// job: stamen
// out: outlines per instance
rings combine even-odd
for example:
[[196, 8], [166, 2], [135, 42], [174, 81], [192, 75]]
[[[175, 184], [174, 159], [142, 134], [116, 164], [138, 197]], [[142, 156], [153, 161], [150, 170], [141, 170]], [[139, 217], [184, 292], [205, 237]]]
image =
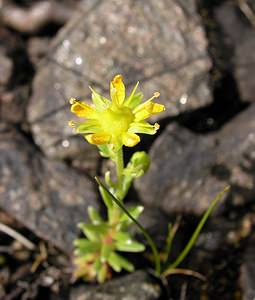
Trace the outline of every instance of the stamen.
[[75, 128], [76, 127], [76, 123], [72, 120], [71, 119], [68, 123], [68, 124], [71, 128]]
[[155, 130], [158, 130], [160, 127], [161, 126], [157, 123], [155, 123], [154, 126]]
[[78, 102], [75, 98], [71, 97], [69, 100], [69, 103], [72, 105], [76, 103], [77, 102]]
[[156, 98], [160, 97], [160, 93], [159, 92], [155, 92], [153, 96], [155, 98]]

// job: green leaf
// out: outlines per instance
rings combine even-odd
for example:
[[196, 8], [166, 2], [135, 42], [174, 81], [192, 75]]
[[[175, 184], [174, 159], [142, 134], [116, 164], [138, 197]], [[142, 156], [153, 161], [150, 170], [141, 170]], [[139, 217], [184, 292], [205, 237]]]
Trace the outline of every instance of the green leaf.
[[102, 266], [100, 259], [100, 257], [99, 257], [94, 261], [93, 266], [93, 268], [96, 274], [97, 273], [100, 271], [100, 270]]
[[145, 151], [138, 151], [133, 154], [127, 166], [124, 171], [124, 174], [128, 176], [135, 178], [142, 176], [149, 168], [150, 164], [150, 159], [148, 155]]
[[134, 223], [139, 229], [142, 232], [148, 243], [151, 248], [155, 261], [155, 266], [156, 272], [159, 276], [161, 273], [161, 266], [159, 253], [155, 244], [151, 237], [141, 224], [134, 218], [133, 217], [122, 203], [112, 194], [98, 177], [95, 177], [95, 178], [101, 189], [102, 189], [108, 194], [112, 201], [122, 209], [124, 213], [128, 215], [128, 216]]
[[130, 234], [126, 232], [122, 232], [120, 231], [116, 233], [114, 237], [116, 241], [122, 242], [126, 242], [131, 240], [132, 238]]
[[105, 144], [101, 145], [97, 145], [98, 149], [99, 147], [100, 155], [103, 157], [108, 158], [112, 158], [113, 156], [113, 152], [110, 148], [108, 144]]
[[105, 176], [105, 180], [106, 184], [111, 188], [109, 189], [113, 189], [116, 188], [116, 184], [113, 183], [111, 179], [111, 175], [110, 171], [106, 171], [105, 175], [104, 178]]
[[108, 229], [108, 227], [106, 223], [102, 224], [87, 224], [81, 223], [77, 225], [83, 232], [88, 239], [92, 241], [99, 241], [101, 236], [101, 235], [105, 234]]
[[180, 225], [181, 218], [179, 217], [178, 216], [173, 226], [170, 222], [168, 225], [168, 232], [165, 243], [165, 249], [163, 250], [162, 257], [164, 261], [165, 264], [169, 263], [168, 262], [169, 257], [171, 252], [172, 246], [174, 239], [175, 236], [177, 232]]
[[88, 209], [88, 214], [90, 219], [93, 224], [99, 224], [103, 222], [103, 221], [97, 210], [92, 206], [89, 206]]
[[117, 241], [115, 246], [118, 251], [131, 252], [141, 252], [145, 250], [145, 246], [142, 244], [138, 242], [136, 242], [132, 240], [127, 240], [126, 242], [118, 241]]
[[197, 240], [198, 237], [201, 231], [209, 217], [213, 211], [217, 204], [223, 197], [228, 190], [229, 192], [230, 187], [228, 185], [224, 190], [217, 194], [215, 198], [210, 205], [200, 221], [193, 234], [185, 247], [175, 261], [168, 266], [163, 272], [161, 275], [166, 276], [171, 273], [173, 269], [177, 268], [179, 265], [186, 257], [187, 256]]
[[122, 268], [120, 264], [119, 265], [119, 261], [120, 260], [116, 259], [117, 254], [113, 252], [112, 252], [109, 257], [108, 260], [109, 265], [110, 265], [115, 272], [120, 272]]
[[100, 269], [97, 276], [97, 279], [99, 283], [103, 283], [106, 279], [107, 275], [107, 268], [106, 264], [103, 264]]
[[108, 261], [110, 265], [113, 269], [114, 271], [119, 272], [120, 272], [122, 268], [129, 272], [130, 272], [134, 271], [134, 267], [132, 263], [131, 263], [126, 259], [119, 255], [114, 252], [113, 251], [109, 257]]
[[100, 186], [99, 189], [101, 195], [105, 204], [108, 209], [108, 210], [112, 210], [111, 209], [113, 205], [112, 200], [108, 193]]
[[82, 255], [90, 253], [99, 251], [100, 247], [100, 242], [90, 241], [86, 239], [77, 239], [74, 241], [75, 251], [75, 255]]
[[[129, 213], [133, 218], [137, 220], [142, 212], [143, 212], [144, 208], [144, 207], [139, 205], [137, 206], [136, 206], [128, 208], [127, 209]], [[120, 219], [121, 224], [123, 222], [127, 222], [127, 225], [129, 225], [133, 223], [133, 222], [127, 214], [122, 214], [121, 218]]]
[[101, 262], [105, 262], [107, 261], [109, 256], [113, 250], [114, 245], [112, 244], [110, 245], [106, 244], [102, 244], [100, 256], [101, 258]]

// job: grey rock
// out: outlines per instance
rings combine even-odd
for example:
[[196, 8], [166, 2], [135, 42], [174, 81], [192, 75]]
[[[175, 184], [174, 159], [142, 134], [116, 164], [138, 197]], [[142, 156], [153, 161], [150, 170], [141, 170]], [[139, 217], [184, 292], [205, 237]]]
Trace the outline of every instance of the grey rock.
[[[253, 77], [255, 70], [255, 58], [254, 54], [255, 40], [255, 35], [254, 24], [250, 23], [249, 19], [244, 15], [240, 9], [242, 4], [238, 5], [236, 1], [227, 1], [220, 5], [215, 12], [216, 19], [220, 25], [226, 45], [233, 49], [234, 53], [231, 62], [233, 66], [234, 73], [240, 93], [242, 99], [248, 101], [254, 101], [255, 87]], [[247, 0], [242, 5], [248, 5]], [[251, 5], [249, 9], [253, 9]], [[250, 0], [250, 5], [253, 3]]]
[[72, 249], [72, 242], [78, 233], [76, 226], [79, 221], [88, 221], [87, 212], [87, 207], [90, 205], [97, 207], [96, 196], [92, 182], [88, 179], [59, 161], [47, 160], [21, 135], [14, 131], [2, 126], [0, 134], [0, 207], [9, 213], [33, 231], [39, 236], [49, 241], [54, 245], [69, 253]]
[[[50, 48], [46, 59], [42, 62], [35, 79], [33, 89], [33, 94], [28, 111], [28, 116], [35, 140], [47, 156], [61, 158], [76, 158], [77, 153], [93, 153], [97, 151], [84, 143], [81, 137], [74, 138], [66, 123], [73, 117], [69, 111], [68, 98], [72, 96], [82, 99], [90, 99], [88, 85], [93, 85], [99, 92], [108, 93], [109, 81], [115, 73], [123, 73], [128, 89], [139, 79], [146, 98], [150, 97], [156, 90], [162, 93], [161, 101], [169, 108], [161, 117], [173, 116], [183, 111], [203, 106], [211, 102], [211, 98], [206, 75], [210, 67], [211, 63], [206, 51], [207, 44], [198, 14], [195, 10], [195, 1], [191, 0], [183, 6], [177, 0], [144, 1], [112, 1], [83, 1], [79, 11], [58, 35]], [[65, 149], [61, 146], [62, 141], [68, 141], [70, 146]]]
[[12, 63], [11, 59], [4, 55], [4, 53], [1, 53], [1, 47], [0, 50], [0, 88], [8, 83], [9, 80], [11, 76], [13, 67], [13, 63]]
[[[0, 119], [10, 123], [22, 123], [25, 119], [26, 106], [28, 101], [30, 89], [26, 81], [25, 77], [29, 77], [31, 74], [31, 69], [27, 68], [24, 73], [24, 65], [30, 64], [26, 61], [25, 48], [25, 44], [22, 39], [13, 33], [2, 27], [0, 29]], [[15, 53], [19, 53], [15, 57]]]
[[84, 286], [79, 288], [75, 288], [71, 293], [70, 300], [129, 300], [154, 300], [159, 299], [161, 294], [161, 290], [159, 284], [155, 281], [146, 273], [142, 271], [136, 271], [136, 272], [111, 281], [106, 283], [102, 285], [94, 286]]
[[243, 291], [243, 300], [253, 300], [255, 297], [255, 280], [254, 282], [255, 274], [255, 242], [254, 237], [250, 242], [250, 243], [244, 254], [244, 261], [241, 268], [241, 277], [240, 279], [241, 287]]
[[231, 194], [235, 202], [240, 198], [254, 194], [255, 142], [255, 124], [254, 120], [255, 110], [255, 105], [251, 105], [247, 110], [243, 112], [217, 133], [206, 136], [199, 136], [181, 127], [171, 123], [160, 136], [153, 145], [150, 154], [152, 163], [150, 169], [146, 175], [136, 182], [136, 187], [143, 202], [149, 205], [158, 207], [162, 209], [167, 213], [178, 212], [201, 214], [207, 209], [210, 203], [217, 193], [223, 189], [226, 185], [231, 184], [232, 188]]

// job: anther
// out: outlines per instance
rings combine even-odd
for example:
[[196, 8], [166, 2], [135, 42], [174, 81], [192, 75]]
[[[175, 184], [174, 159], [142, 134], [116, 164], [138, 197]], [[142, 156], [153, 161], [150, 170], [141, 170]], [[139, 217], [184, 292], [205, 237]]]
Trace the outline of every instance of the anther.
[[72, 120], [71, 119], [68, 123], [68, 125], [72, 128], [76, 127], [75, 126], [75, 122]]
[[72, 105], [76, 103], [78, 101], [74, 98], [72, 96], [69, 100], [69, 103]]
[[160, 127], [161, 126], [157, 123], [155, 123], [154, 126], [155, 130], [158, 130]]

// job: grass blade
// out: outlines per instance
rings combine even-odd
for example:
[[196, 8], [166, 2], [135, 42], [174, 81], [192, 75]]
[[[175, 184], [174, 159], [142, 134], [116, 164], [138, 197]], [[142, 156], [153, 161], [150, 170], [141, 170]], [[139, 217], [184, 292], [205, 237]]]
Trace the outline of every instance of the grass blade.
[[172, 269], [174, 269], [183, 261], [190, 251], [194, 245], [200, 233], [208, 218], [216, 206], [217, 204], [222, 198], [227, 191], [229, 191], [230, 187], [231, 186], [227, 186], [224, 190], [217, 194], [215, 198], [212, 202], [200, 221], [193, 234], [189, 241], [183, 250], [174, 262], [167, 267], [163, 272], [161, 275], [166, 276], [171, 273]]

